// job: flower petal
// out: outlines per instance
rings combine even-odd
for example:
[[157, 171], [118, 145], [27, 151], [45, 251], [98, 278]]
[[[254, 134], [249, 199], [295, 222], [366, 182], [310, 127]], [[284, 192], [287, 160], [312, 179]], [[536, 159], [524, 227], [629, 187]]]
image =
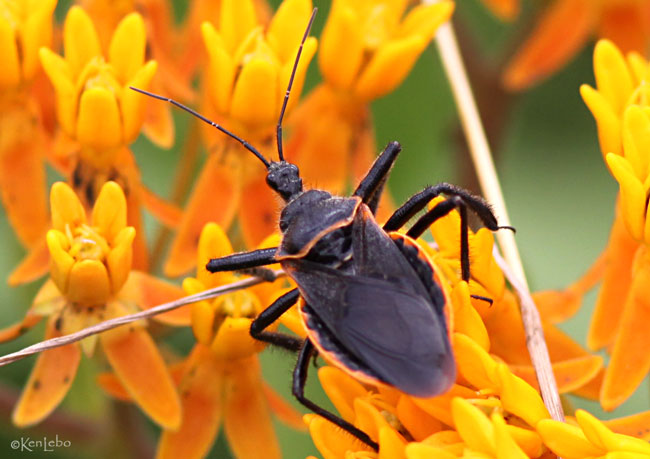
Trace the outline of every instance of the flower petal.
[[267, 402], [273, 414], [282, 422], [293, 429], [303, 431], [307, 429], [307, 427], [302, 418], [302, 414], [298, 411], [278, 394], [270, 385], [265, 382], [263, 382], [262, 388]]
[[116, 182], [110, 181], [103, 185], [94, 205], [91, 219], [92, 225], [98, 228], [101, 233], [111, 245], [116, 237], [126, 226], [126, 219], [127, 207], [125, 195], [121, 187]]
[[195, 264], [199, 238], [204, 225], [210, 221], [215, 222], [223, 228], [229, 228], [239, 203], [240, 193], [240, 162], [230, 154], [222, 155], [215, 153], [210, 153], [204, 165], [200, 176], [185, 207], [185, 213], [177, 234], [172, 244], [169, 257], [165, 264], [164, 270], [166, 275], [172, 277], [180, 275], [190, 270]]
[[[135, 304], [142, 309], [149, 309], [155, 306], [180, 299], [184, 296], [183, 290], [176, 285], [157, 278], [147, 273], [135, 270], [131, 270], [127, 280], [123, 286], [119, 293], [119, 297]], [[157, 315], [153, 319], [169, 325], [180, 326], [186, 326], [190, 324], [190, 311], [189, 307], [183, 307]]]
[[[581, 357], [557, 362], [553, 362], [552, 367], [560, 394], [571, 392], [583, 386], [593, 379], [603, 367], [603, 361], [602, 357], [593, 355]], [[530, 366], [509, 366], [512, 372], [526, 381], [533, 387], [538, 388], [538, 383], [536, 373], [534, 367]]]
[[497, 459], [524, 459], [529, 457], [518, 445], [511, 436], [507, 427], [508, 427], [501, 414], [495, 412], [491, 416], [492, 425], [494, 429], [494, 435]]
[[63, 37], [65, 54], [65, 58], [70, 66], [71, 73], [74, 80], [79, 75], [84, 67], [92, 58], [102, 55], [99, 39], [95, 28], [88, 14], [80, 6], [73, 6], [69, 11], [65, 19]]
[[619, 155], [623, 154], [622, 146], [621, 127], [622, 122], [609, 101], [601, 93], [589, 86], [583, 84], [580, 88], [580, 93], [585, 103], [591, 112], [597, 124], [599, 141], [600, 146], [603, 157], [609, 153], [613, 153]]
[[193, 364], [188, 368], [179, 388], [182, 395], [182, 421], [178, 430], [164, 430], [158, 445], [157, 457], [161, 459], [166, 458], [191, 457], [201, 457], [206, 456], [217, 436], [223, 408], [222, 394], [225, 381], [223, 371], [212, 357], [208, 349], [199, 345], [192, 352]]
[[[68, 391], [75, 376], [80, 359], [80, 350], [78, 344], [74, 343], [42, 352], [38, 357], [28, 381], [12, 414], [13, 423], [20, 427], [26, 427], [37, 423], [46, 417], [57, 407]], [[56, 329], [56, 317], [52, 316], [49, 320], [46, 331], [46, 339], [62, 336]]]
[[473, 405], [467, 400], [457, 397], [452, 400], [451, 407], [455, 428], [468, 447], [477, 451], [492, 455], [496, 454], [496, 445], [494, 435], [494, 428], [485, 414], [478, 408]]
[[292, 66], [296, 56], [296, 46], [300, 42], [312, 12], [312, 4], [311, 0], [287, 0], [282, 3], [275, 13], [268, 27], [266, 35], [267, 40], [277, 54], [280, 61], [284, 63], [289, 61]]
[[263, 240], [278, 229], [278, 224], [277, 219], [279, 215], [280, 206], [280, 202], [275, 194], [271, 190], [266, 183], [265, 174], [260, 174], [258, 178], [253, 180], [242, 188], [242, 195], [241, 202], [246, 204], [239, 208], [241, 229], [244, 237], [246, 247], [255, 247]]
[[[25, 79], [32, 79], [39, 67], [39, 61], [38, 56], [40, 47], [50, 46], [52, 39], [53, 18], [52, 17], [58, 0], [44, 0], [35, 8], [33, 8], [22, 27], [21, 34], [22, 56], [22, 72]], [[3, 58], [2, 62], [6, 62]]]
[[623, 307], [623, 313], [620, 324], [620, 330], [614, 343], [608, 368], [607, 368], [601, 392], [601, 403], [604, 409], [609, 410], [614, 409], [631, 395], [642, 381], [650, 369], [650, 355], [647, 351], [650, 347], [650, 335], [645, 328], [650, 321], [650, 299], [647, 294], [647, 289], [650, 284], [650, 256], [645, 252], [638, 257], [631, 287]]
[[594, 351], [614, 343], [624, 309], [620, 306], [622, 299], [626, 297], [632, 282], [632, 267], [634, 258], [640, 245], [634, 240], [629, 232], [623, 219], [619, 204], [607, 244], [606, 261], [606, 268], [602, 284], [591, 321], [587, 337], [587, 346]]
[[320, 416], [313, 414], [305, 414], [304, 419], [308, 426], [312, 440], [324, 459], [335, 459], [345, 457], [346, 451], [371, 451], [370, 447], [349, 433]]
[[324, 391], [343, 419], [349, 422], [353, 422], [355, 418], [353, 403], [356, 398], [365, 397], [368, 391], [357, 381], [338, 368], [327, 366], [318, 369], [318, 376]]
[[611, 430], [617, 433], [636, 437], [648, 441], [650, 438], [650, 411], [645, 411], [643, 412], [623, 417], [604, 421], [604, 424]]
[[595, 47], [593, 61], [595, 78], [598, 90], [610, 104], [617, 115], [621, 118], [624, 108], [629, 104], [629, 99], [634, 89], [634, 84], [632, 80], [632, 76], [622, 52], [617, 47], [615, 44], [608, 40], [599, 40]]
[[538, 392], [530, 385], [523, 380], [512, 373], [505, 364], [498, 364], [496, 373], [500, 381], [500, 389], [499, 393], [503, 407], [507, 411], [516, 415], [528, 423], [531, 427], [535, 427], [540, 420], [549, 418], [550, 416]]
[[232, 273], [211, 273], [206, 269], [206, 265], [211, 259], [223, 257], [233, 253], [233, 248], [227, 236], [222, 228], [217, 224], [213, 222], [209, 222], [203, 228], [199, 239], [197, 261], [197, 279], [206, 286], [217, 286], [225, 284], [232, 281]]
[[[401, 396], [397, 404], [396, 409], [399, 420], [415, 441], [421, 441], [435, 432], [442, 430], [442, 424], [440, 421], [424, 411], [407, 396]], [[381, 439], [381, 429], [380, 431], [380, 441]]]
[[47, 247], [46, 238], [41, 238], [41, 240], [36, 244], [13, 270], [10, 274], [7, 280], [8, 285], [13, 287], [34, 281], [43, 276], [47, 273], [49, 268], [50, 254]]
[[584, 410], [576, 410], [576, 419], [583, 431], [586, 437], [590, 442], [598, 447], [608, 451], [622, 451], [633, 452], [650, 456], [650, 444], [644, 440], [624, 435], [614, 433], [610, 430], [600, 421], [592, 415]]
[[219, 19], [219, 29], [226, 45], [231, 54], [244, 40], [251, 31], [259, 25], [256, 16], [255, 8], [251, 0], [224, 0], [221, 4], [221, 9]]
[[69, 280], [65, 294], [68, 301], [90, 306], [104, 304], [111, 294], [109, 275], [104, 264], [97, 260], [82, 260], [74, 263], [70, 271], [69, 276]]
[[73, 80], [72, 70], [66, 61], [60, 56], [46, 48], [40, 48], [39, 53], [40, 61], [56, 92], [56, 105], [57, 119], [66, 134], [73, 137], [75, 132], [75, 126], [77, 114], [77, 93]]
[[508, 64], [503, 76], [504, 85], [511, 90], [522, 90], [536, 83], [552, 74], [564, 65], [582, 48], [589, 37], [595, 21], [594, 10], [589, 0], [561, 0], [552, 3], [542, 14], [532, 32]]
[[374, 54], [360, 75], [354, 89], [356, 94], [365, 101], [374, 100], [392, 91], [403, 81], [411, 70], [419, 56], [426, 47], [428, 40], [418, 36], [412, 36], [401, 39], [390, 41], [379, 48]]
[[454, 288], [452, 292], [453, 317], [454, 331], [464, 334], [485, 350], [489, 352], [490, 342], [484, 323], [477, 312], [471, 304], [469, 288], [467, 282], [461, 280]]
[[244, 64], [239, 74], [234, 88], [231, 105], [231, 116], [235, 119], [254, 128], [267, 125], [277, 120], [279, 109], [277, 102], [278, 86], [278, 68], [266, 58], [254, 56]]
[[114, 70], [119, 82], [123, 84], [130, 81], [143, 65], [145, 57], [146, 37], [144, 22], [140, 14], [133, 12], [124, 17], [117, 26], [114, 32], [110, 43], [108, 55], [110, 63]]
[[13, 28], [7, 19], [0, 18], [0, 58], [3, 63], [3, 70], [0, 74], [0, 89], [4, 89], [10, 88], [19, 84], [21, 79], [21, 73], [20, 64], [17, 46], [18, 43]]
[[606, 160], [611, 172], [619, 183], [620, 189], [620, 201], [621, 211], [625, 222], [628, 229], [634, 238], [639, 241], [643, 239], [644, 220], [646, 211], [645, 204], [645, 191], [641, 182], [634, 174], [630, 164], [625, 158], [609, 153], [606, 158]]
[[338, 89], [350, 89], [362, 64], [364, 49], [362, 29], [359, 25], [359, 19], [353, 6], [342, 1], [338, 1], [333, 4], [326, 24], [321, 36], [321, 42], [319, 54], [319, 65], [324, 78], [329, 84]]
[[105, 150], [117, 147], [123, 143], [123, 136], [121, 119], [118, 104], [114, 94], [106, 88], [100, 87], [94, 87], [85, 90], [81, 95], [77, 122], [76, 135], [77, 140], [82, 144], [98, 150]]
[[264, 451], [264, 458], [277, 458], [281, 456], [279, 445], [271, 421], [270, 411], [260, 386], [261, 380], [261, 370], [257, 356], [253, 356], [249, 358], [231, 362], [227, 371], [228, 375], [224, 383], [224, 429], [230, 446], [235, 456], [241, 458], [259, 458], [260, 451]]
[[601, 457], [606, 451], [589, 442], [580, 428], [570, 424], [548, 419], [540, 421], [535, 428], [541, 436], [546, 446], [561, 457], [571, 458], [594, 457]]
[[418, 35], [428, 40], [431, 39], [440, 25], [450, 19], [451, 15], [454, 10], [454, 3], [451, 1], [441, 1], [431, 4], [426, 4], [419, 5], [411, 9], [400, 25], [394, 36], [400, 38], [410, 36]]
[[86, 214], [84, 209], [72, 188], [63, 182], [56, 182], [52, 187], [50, 193], [50, 204], [52, 219], [52, 227], [57, 230], [65, 233], [66, 225], [73, 227], [86, 223]]
[[[120, 98], [120, 111], [124, 132], [124, 142], [128, 144], [135, 140], [138, 136], [143, 126], [147, 114], [153, 101], [148, 100], [145, 96], [134, 91], [130, 87], [148, 90], [157, 70], [158, 64], [154, 61], [148, 61], [145, 65], [138, 68], [132, 78], [127, 81], [127, 85], [122, 90]], [[164, 107], [160, 102], [157, 106]]]
[[503, 21], [513, 21], [519, 14], [521, 6], [519, 0], [483, 0], [483, 2], [497, 17]]
[[131, 325], [111, 330], [101, 334], [100, 338], [106, 357], [117, 375], [131, 396], [147, 415], [158, 424], [169, 429], [177, 429], [181, 422], [181, 408], [179, 398], [165, 364], [154, 342], [148, 333], [139, 327]]

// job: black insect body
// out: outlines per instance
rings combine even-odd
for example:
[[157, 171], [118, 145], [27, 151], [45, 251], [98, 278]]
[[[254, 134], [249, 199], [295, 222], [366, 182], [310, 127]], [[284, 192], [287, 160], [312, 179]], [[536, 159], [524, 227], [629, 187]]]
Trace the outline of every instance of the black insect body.
[[[252, 145], [176, 101], [139, 90], [147, 95], [168, 101], [193, 114], [238, 141], [267, 167], [267, 184], [286, 201], [279, 220], [282, 241], [279, 247], [235, 254], [210, 261], [206, 267], [211, 272], [252, 269], [279, 262], [297, 286], [264, 310], [252, 323], [251, 335], [255, 338], [299, 353], [293, 376], [293, 393], [303, 405], [341, 427], [375, 449], [378, 445], [364, 432], [305, 397], [304, 388], [310, 361], [317, 351], [331, 362], [364, 382], [391, 385], [406, 393], [421, 397], [435, 396], [446, 391], [455, 381], [455, 364], [450, 344], [445, 309], [449, 302], [434, 264], [414, 241], [436, 220], [457, 208], [461, 218], [461, 267], [463, 279], [469, 280], [469, 261], [467, 208], [476, 213], [486, 227], [494, 231], [500, 228], [487, 203], [463, 189], [445, 183], [426, 188], [397, 209], [382, 227], [374, 216], [388, 174], [400, 151], [398, 142], [389, 143], [350, 197], [339, 197], [322, 190], [304, 190], [297, 166], [283, 160], [281, 126], [293, 78], [292, 74], [277, 126], [279, 162], [266, 160]], [[297, 302], [307, 333], [305, 340], [266, 329]], [[405, 235], [396, 232], [440, 194], [447, 197], [419, 217]], [[300, 48], [294, 67], [294, 73], [300, 54]]]

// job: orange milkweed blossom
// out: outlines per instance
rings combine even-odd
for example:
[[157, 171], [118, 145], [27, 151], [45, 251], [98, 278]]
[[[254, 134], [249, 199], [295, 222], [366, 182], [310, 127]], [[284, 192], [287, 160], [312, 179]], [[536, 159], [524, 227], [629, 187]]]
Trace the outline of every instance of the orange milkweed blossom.
[[41, 71], [38, 58], [38, 51], [41, 46], [49, 46], [52, 39], [52, 17], [56, 4], [56, 0], [42, 1], [4, 1], [0, 3], [0, 51], [3, 67], [0, 73], [0, 190], [3, 204], [10, 222], [23, 246], [31, 248], [42, 241], [49, 223], [44, 162], [46, 147], [46, 134], [43, 127], [41, 110], [33, 87], [35, 78]]
[[[264, 307], [287, 290], [280, 290], [284, 279], [194, 303], [191, 307], [191, 325], [197, 342], [187, 359], [177, 368], [178, 382], [183, 412], [180, 428], [163, 430], [158, 447], [157, 458], [197, 458], [206, 456], [215, 440], [222, 422], [230, 447], [237, 458], [257, 458], [263, 450], [264, 457], [273, 458], [280, 457], [280, 448], [273, 429], [271, 419], [272, 413], [294, 428], [304, 428], [300, 415], [269, 386], [263, 381], [258, 355], [265, 347], [265, 343], [253, 339], [250, 335], [251, 322]], [[204, 268], [209, 259], [232, 254], [232, 247], [224, 231], [216, 223], [207, 223], [203, 229], [199, 240], [196, 278], [185, 278], [183, 288], [188, 295], [199, 293], [207, 289], [234, 282], [238, 277], [230, 272], [212, 274]], [[128, 400], [129, 396], [111, 376], [103, 375], [104, 388], [117, 398]], [[270, 237], [261, 244], [262, 248], [277, 245], [277, 237]]]
[[[342, 193], [347, 185], [351, 170], [354, 180], [360, 180], [369, 168], [376, 155], [376, 149], [369, 105], [371, 101], [390, 93], [403, 81], [432, 38], [438, 26], [450, 18], [455, 5], [450, 0], [428, 5], [417, 5], [407, 11], [408, 1], [367, 0], [363, 1], [335, 0], [332, 5], [321, 39], [319, 65], [324, 81], [314, 89], [289, 117], [287, 128], [291, 135], [287, 148], [288, 159], [299, 166], [303, 180], [308, 186], [316, 186], [334, 193]], [[380, 211], [380, 220], [389, 203], [385, 202]]]
[[[452, 311], [454, 330], [469, 336], [496, 357], [509, 365], [510, 370], [537, 388], [537, 380], [526, 345], [526, 338], [518, 302], [514, 293], [506, 288], [505, 279], [493, 256], [494, 238], [493, 233], [484, 227], [475, 232], [469, 231], [470, 263], [470, 283], [461, 282], [460, 267], [460, 215], [454, 211], [433, 223], [430, 230], [438, 246], [434, 249], [424, 242], [420, 244], [430, 255], [432, 260], [441, 270], [452, 288]], [[604, 366], [602, 357], [590, 354], [571, 338], [550, 322], [543, 321], [544, 333], [560, 393], [580, 391], [585, 396], [583, 387], [593, 381]], [[491, 299], [493, 303], [470, 297], [474, 295]], [[436, 198], [429, 206], [434, 206], [444, 198]]]
[[531, 34], [524, 42], [507, 65], [502, 77], [504, 85], [511, 90], [523, 90], [539, 82], [559, 70], [583, 48], [591, 36], [610, 39], [626, 52], [633, 51], [645, 54], [650, 46], [650, 4], [645, 0], [553, 0], [541, 14]]
[[602, 283], [587, 336], [587, 347], [596, 350], [605, 347], [611, 354], [610, 363], [595, 390], [604, 409], [614, 409], [629, 397], [639, 385], [650, 369], [650, 358], [645, 350], [650, 344], [644, 325], [650, 319], [645, 302], [650, 263], [647, 253], [647, 245], [650, 240], [646, 228], [646, 218], [650, 155], [649, 144], [650, 120], [648, 116], [648, 92], [646, 82], [649, 72], [649, 64], [639, 54], [631, 53], [626, 58], [612, 42], [601, 39], [594, 50], [594, 67], [597, 89], [584, 85], [579, 90], [597, 123], [601, 151], [610, 171], [619, 184], [620, 190], [616, 214], [607, 246], [593, 269], [566, 291], [538, 302], [542, 315], [549, 314], [556, 321], [561, 321], [575, 312], [585, 291], [602, 278]]
[[[0, 332], [0, 341], [11, 339], [42, 318], [47, 317], [46, 338], [54, 338], [72, 333], [102, 321], [135, 312], [134, 303], [145, 308], [183, 295], [178, 289], [145, 274], [131, 271], [132, 245], [136, 230], [127, 224], [127, 203], [122, 189], [114, 181], [104, 184], [93, 208], [91, 218], [87, 219], [85, 209], [72, 189], [62, 182], [53, 184], [50, 197], [53, 228], [47, 232], [47, 245], [50, 252], [50, 279], [43, 285], [22, 323], [6, 328]], [[86, 338], [79, 343], [65, 345], [40, 354], [13, 413], [13, 422], [19, 426], [28, 426], [40, 422], [54, 410], [66, 395], [75, 376], [82, 350], [90, 357], [93, 353], [96, 343], [100, 342], [105, 356], [124, 386], [143, 411], [157, 423], [168, 428], [177, 428], [181, 420], [181, 404], [166, 366], [153, 341], [141, 323], [132, 323]], [[160, 318], [172, 324], [188, 323], [180, 312]]]
[[[573, 450], [568, 449], [577, 436], [571, 424], [552, 421], [539, 393], [527, 382], [510, 371], [508, 367], [486, 351], [482, 346], [467, 335], [455, 331], [452, 341], [459, 372], [457, 383], [445, 394], [426, 399], [409, 396], [389, 387], [368, 387], [337, 368], [327, 367], [319, 369], [319, 378], [326, 393], [342, 417], [364, 431], [380, 445], [378, 453], [371, 451], [369, 447], [323, 418], [312, 414], [304, 415], [313, 440], [324, 459], [345, 458], [413, 459], [436, 458], [551, 458], [553, 450], [567, 458], [618, 457], [604, 455], [608, 451], [647, 451], [648, 444], [638, 438], [612, 431], [637, 431], [645, 426], [647, 415], [631, 420], [613, 420], [604, 425], [587, 413], [578, 411], [577, 416], [581, 425], [585, 417], [606, 433], [597, 432], [606, 441], [607, 447], [582, 448], [579, 442]], [[597, 445], [602, 446], [596, 440], [589, 439]]]
[[[145, 269], [147, 265], [147, 253], [141, 219], [140, 207], [143, 202], [160, 220], [173, 225], [180, 216], [180, 211], [159, 199], [143, 186], [132, 153], [127, 146], [138, 136], [144, 120], [146, 108], [145, 101], [128, 86], [147, 87], [155, 74], [157, 65], [154, 61], [145, 61], [146, 36], [143, 20], [139, 14], [131, 13], [120, 22], [114, 33], [105, 57], [102, 51], [98, 35], [90, 18], [80, 7], [73, 6], [67, 14], [63, 32], [64, 58], [47, 48], [41, 48], [39, 54], [41, 63], [55, 90], [58, 122], [64, 135], [68, 137], [75, 146], [56, 162], [86, 206], [90, 208], [103, 184], [109, 180], [117, 181], [124, 187], [128, 203], [128, 221], [136, 228], [135, 253], [134, 263], [137, 268]], [[12, 275], [11, 284], [33, 279], [43, 273], [36, 272], [43, 254], [32, 252]]]
[[491, 12], [495, 15], [500, 19], [504, 21], [511, 21], [515, 19], [518, 15], [520, 11], [521, 7], [520, 0], [483, 0], [484, 5], [489, 8]]
[[[208, 57], [208, 69], [205, 80], [206, 103], [203, 110], [207, 116], [255, 146], [268, 158], [276, 159], [275, 138], [275, 127], [299, 46], [312, 11], [311, 0], [287, 0], [282, 3], [265, 30], [259, 22], [252, 0], [223, 0], [220, 6], [219, 23], [217, 27], [205, 22], [201, 28]], [[236, 142], [206, 125], [205, 142], [209, 150], [207, 161], [193, 189], [165, 266], [165, 273], [170, 276], [177, 276], [186, 272], [194, 265], [195, 260], [193, 256], [201, 229], [206, 222], [213, 221], [228, 229], [237, 213], [245, 245], [254, 247], [276, 229], [277, 199], [265, 183], [265, 170], [256, 159]], [[305, 43], [294, 81], [289, 107], [293, 106], [301, 91], [306, 71], [317, 46], [316, 38], [309, 37]]]

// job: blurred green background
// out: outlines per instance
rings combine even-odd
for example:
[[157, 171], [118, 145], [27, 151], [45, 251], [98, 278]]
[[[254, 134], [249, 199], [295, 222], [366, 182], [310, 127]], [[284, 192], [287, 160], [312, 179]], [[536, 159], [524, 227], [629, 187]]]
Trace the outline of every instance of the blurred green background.
[[[598, 146], [595, 125], [578, 92], [580, 83], [594, 83], [591, 65], [592, 44], [559, 73], [537, 87], [519, 95], [505, 94], [498, 88], [498, 70], [529, 29], [535, 5], [525, 1], [521, 17], [513, 24], [503, 24], [490, 15], [478, 0], [458, 0], [454, 22], [488, 130], [502, 184], [531, 288], [535, 290], [565, 287], [585, 271], [605, 245], [613, 214], [617, 187], [604, 166]], [[136, 408], [107, 399], [95, 385], [95, 374], [105, 367], [85, 357], [71, 391], [55, 414], [35, 428], [19, 431], [10, 424], [10, 412], [34, 362], [33, 357], [0, 368], [0, 454], [4, 457], [146, 457], [153, 454], [159, 431]], [[477, 190], [473, 169], [466, 153], [451, 94], [434, 45], [429, 46], [404, 84], [397, 91], [373, 104], [377, 143], [380, 147], [393, 139], [401, 142], [404, 149], [388, 184], [397, 203], [426, 186], [444, 180]], [[169, 151], [159, 150], [142, 138], [133, 146], [145, 183], [163, 196], [168, 195], [189, 117], [177, 112], [177, 147]], [[289, 401], [293, 356], [268, 350], [262, 356], [265, 377]], [[0, 327], [21, 319], [41, 282], [3, 291]], [[614, 413], [603, 413], [597, 404], [573, 397], [575, 407], [584, 407], [603, 419], [650, 409], [648, 386], [645, 382], [633, 397]], [[1, 241], [0, 274], [5, 279], [24, 254], [2, 213], [0, 228]], [[297, 458], [317, 453], [308, 436], [275, 423], [286, 458]], [[22, 437], [54, 439], [57, 434], [61, 440], [70, 440], [73, 446], [48, 452], [21, 453], [10, 448], [11, 441]], [[595, 295], [593, 291], [576, 317], [561, 326], [583, 345]], [[187, 352], [194, 342], [190, 330], [164, 331], [166, 342], [180, 352]], [[0, 346], [0, 353], [7, 354], [42, 339], [43, 326], [14, 341]], [[314, 1], [320, 9], [313, 34], [318, 36], [327, 16], [328, 2]], [[232, 457], [221, 435], [209, 457]], [[304, 94], [318, 82], [317, 60], [313, 60]], [[314, 376], [306, 392], [327, 404]], [[158, 225], [149, 217], [146, 226], [151, 237], [157, 233]], [[70, 2], [60, 2], [56, 17], [63, 18]], [[177, 0], [179, 16], [186, 6]], [[50, 171], [51, 182], [58, 178]]]

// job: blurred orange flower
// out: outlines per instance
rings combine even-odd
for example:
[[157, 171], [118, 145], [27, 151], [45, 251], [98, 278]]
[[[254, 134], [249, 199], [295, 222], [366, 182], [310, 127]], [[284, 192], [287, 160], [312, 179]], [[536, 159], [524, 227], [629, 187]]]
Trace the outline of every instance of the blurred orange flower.
[[[201, 27], [209, 61], [204, 84], [207, 96], [204, 111], [207, 116], [255, 146], [268, 158], [276, 158], [275, 127], [299, 46], [312, 11], [311, 0], [287, 0], [283, 2], [265, 30], [258, 20], [253, 1], [223, 0], [217, 28], [206, 21]], [[198, 237], [204, 224], [212, 220], [227, 229], [237, 214], [246, 247], [255, 247], [267, 235], [277, 230], [277, 199], [265, 183], [265, 171], [255, 159], [238, 144], [223, 134], [207, 126], [204, 137], [209, 150], [207, 161], [193, 189], [165, 266], [165, 273], [170, 276], [179, 276], [193, 267]], [[300, 94], [307, 68], [316, 50], [316, 39], [310, 36], [305, 44], [294, 82], [289, 107], [295, 104]]]
[[41, 242], [48, 225], [46, 182], [44, 164], [46, 145], [46, 139], [38, 97], [32, 86], [41, 69], [37, 53], [41, 46], [49, 46], [52, 39], [52, 17], [56, 4], [56, 0], [38, 2], [8, 1], [0, 2], [0, 58], [4, 66], [0, 74], [0, 188], [2, 200], [10, 222], [20, 242], [27, 248], [31, 248]]
[[523, 90], [541, 81], [560, 69], [581, 50], [593, 35], [612, 40], [625, 52], [636, 51], [642, 54], [646, 53], [650, 44], [650, 4], [645, 0], [553, 0], [541, 14], [531, 34], [524, 42], [508, 64], [503, 75], [504, 85], [511, 90]]
[[[128, 88], [132, 86], [147, 88], [154, 75], [157, 65], [155, 61], [145, 61], [146, 34], [144, 22], [139, 14], [131, 13], [120, 22], [113, 34], [106, 57], [102, 51], [98, 34], [89, 16], [77, 5], [69, 10], [64, 24], [63, 39], [65, 58], [46, 48], [41, 48], [39, 54], [42, 65], [54, 87], [57, 103], [57, 118], [63, 132], [70, 140], [62, 141], [70, 146], [62, 151], [65, 155], [53, 158], [54, 163], [68, 177], [68, 181], [88, 208], [92, 207], [101, 187], [108, 180], [118, 181], [126, 192], [128, 204], [128, 221], [136, 230], [134, 264], [140, 269], [146, 269], [148, 262], [146, 243], [142, 229], [141, 207], [143, 203], [163, 222], [173, 226], [180, 218], [180, 211], [157, 197], [143, 186], [133, 155], [126, 145], [137, 138], [145, 120], [146, 100]], [[15, 284], [35, 279], [44, 273], [42, 260], [47, 256], [43, 246], [36, 246], [10, 278], [10, 283]]]
[[[455, 5], [448, 0], [429, 5], [417, 5], [407, 10], [407, 2], [391, 2], [383, 0], [352, 1], [338, 0], [333, 2], [322, 36], [319, 57], [319, 66], [324, 79], [295, 110], [289, 119], [287, 128], [291, 135], [287, 150], [288, 159], [299, 166], [303, 180], [309, 186], [316, 186], [335, 193], [343, 193], [350, 177], [357, 181], [363, 177], [377, 154], [369, 107], [370, 102], [391, 92], [404, 80], [432, 38], [437, 28], [451, 16]], [[390, 205], [387, 193], [380, 213], [380, 220]]]

